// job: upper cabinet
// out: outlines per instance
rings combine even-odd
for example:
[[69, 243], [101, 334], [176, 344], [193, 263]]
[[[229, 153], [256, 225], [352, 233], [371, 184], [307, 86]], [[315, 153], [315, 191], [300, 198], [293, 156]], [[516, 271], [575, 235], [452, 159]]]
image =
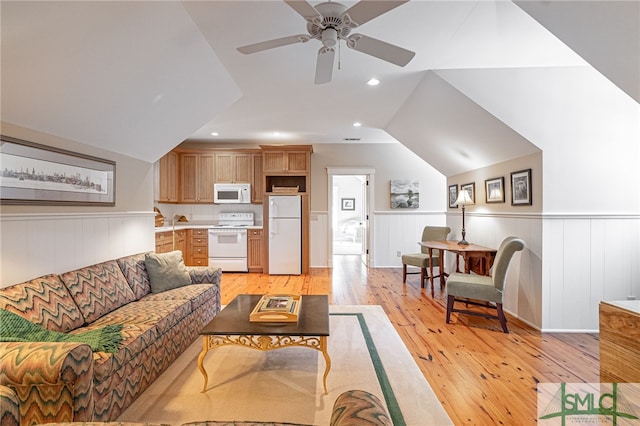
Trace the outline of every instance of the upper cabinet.
[[249, 153], [221, 152], [215, 154], [215, 183], [252, 183], [253, 177], [253, 162], [252, 155]]
[[308, 174], [310, 169], [310, 162], [311, 146], [302, 145], [282, 146], [271, 146], [261, 145], [263, 161], [263, 173], [266, 175], [280, 175], [284, 174], [301, 175]]
[[173, 203], [178, 202], [178, 154], [172, 150], [159, 160], [159, 195], [158, 202]]
[[187, 204], [214, 203], [213, 183], [251, 183], [251, 203], [262, 204], [264, 195], [273, 191], [273, 187], [298, 187], [298, 192], [305, 193], [309, 191], [311, 145], [261, 145], [260, 149], [250, 148], [243, 149], [215, 148], [177, 148], [164, 156], [158, 161], [159, 179], [158, 203], [182, 203]]
[[310, 191], [310, 156], [312, 152], [312, 145], [261, 145], [263, 164], [263, 178], [264, 191], [268, 193], [275, 192], [277, 188], [281, 187], [286, 188], [297, 188], [297, 192], [304, 193]]
[[253, 168], [253, 175], [251, 191], [252, 193], [252, 203], [257, 204], [263, 204], [264, 188], [264, 184], [262, 167], [262, 156], [259, 152], [254, 154], [252, 154]]
[[180, 203], [213, 203], [214, 199], [213, 186], [214, 181], [215, 157], [214, 153], [185, 153], [180, 153], [180, 167], [181, 171], [180, 190]]

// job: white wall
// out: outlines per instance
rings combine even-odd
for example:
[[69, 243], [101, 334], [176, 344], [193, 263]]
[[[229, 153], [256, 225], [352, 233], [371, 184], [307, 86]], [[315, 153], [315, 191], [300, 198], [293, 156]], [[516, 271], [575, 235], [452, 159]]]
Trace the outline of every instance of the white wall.
[[38, 132], [2, 123], [2, 134], [12, 137], [116, 161], [116, 206], [110, 207], [1, 205], [0, 214], [0, 288], [51, 273], [59, 273], [130, 254], [154, 250], [153, 175], [153, 164]]

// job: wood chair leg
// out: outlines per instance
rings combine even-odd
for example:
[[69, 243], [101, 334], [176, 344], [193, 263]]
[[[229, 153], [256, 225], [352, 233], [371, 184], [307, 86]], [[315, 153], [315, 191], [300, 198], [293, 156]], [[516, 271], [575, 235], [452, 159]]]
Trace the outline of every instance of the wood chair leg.
[[506, 318], [503, 311], [503, 307], [502, 303], [497, 303], [496, 306], [497, 311], [500, 322], [504, 333], [508, 333], [509, 332], [507, 328], [506, 319]]
[[420, 278], [421, 288], [425, 288], [425, 275], [426, 270], [425, 268], [421, 268], [420, 271]]
[[406, 283], [407, 269], [407, 265], [405, 264], [403, 264], [403, 283]]
[[453, 310], [453, 308], [455, 300], [455, 296], [451, 295], [448, 295], [447, 300], [446, 322], [446, 323], [450, 323], [450, 319], [451, 313]]

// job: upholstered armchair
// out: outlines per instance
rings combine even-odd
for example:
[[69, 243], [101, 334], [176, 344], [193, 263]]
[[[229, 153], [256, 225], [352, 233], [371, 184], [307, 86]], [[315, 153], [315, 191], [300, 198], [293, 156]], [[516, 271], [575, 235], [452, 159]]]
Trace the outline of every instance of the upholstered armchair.
[[[406, 283], [406, 276], [409, 274], [415, 274], [420, 273], [420, 283], [422, 288], [426, 286], [427, 270], [430, 265], [430, 259], [427, 247], [421, 247], [421, 253], [402, 254], [403, 274], [403, 283]], [[423, 230], [422, 236], [420, 241], [425, 241], [446, 240], [450, 231], [449, 227], [426, 226]], [[444, 273], [440, 267], [439, 251], [435, 250], [433, 253], [433, 267], [437, 267], [440, 269], [439, 274]], [[406, 268], [409, 266], [420, 268], [420, 272], [408, 272]], [[433, 287], [432, 289], [432, 296], [433, 294]]]
[[[499, 247], [492, 267], [490, 276], [485, 276], [472, 274], [454, 273], [450, 274], [447, 281], [447, 302], [446, 323], [450, 322], [451, 313], [456, 312], [490, 318], [499, 320], [504, 333], [508, 333], [506, 318], [503, 311], [503, 304], [504, 290], [507, 272], [512, 258], [516, 251], [521, 251], [525, 246], [524, 241], [515, 237], [508, 237], [502, 241]], [[494, 308], [497, 312], [497, 316], [474, 310], [464, 309], [458, 309], [454, 307], [455, 302], [465, 303], [467, 305], [473, 305]]]

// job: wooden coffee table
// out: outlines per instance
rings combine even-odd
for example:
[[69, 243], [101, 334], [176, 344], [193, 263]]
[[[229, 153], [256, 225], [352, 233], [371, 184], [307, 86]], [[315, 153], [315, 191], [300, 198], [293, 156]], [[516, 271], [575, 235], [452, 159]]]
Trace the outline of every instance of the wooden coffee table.
[[294, 323], [262, 323], [249, 321], [249, 315], [262, 296], [245, 294], [238, 296], [222, 310], [198, 333], [203, 336], [203, 348], [198, 358], [198, 366], [204, 377], [204, 384], [202, 392], [206, 392], [208, 380], [208, 375], [203, 364], [204, 359], [209, 349], [230, 345], [240, 346], [258, 350], [267, 351], [290, 347], [304, 347], [317, 350], [323, 353], [325, 361], [325, 369], [323, 380], [325, 396], [327, 392], [327, 377], [331, 366], [331, 362], [327, 349], [327, 338], [329, 334], [329, 319], [328, 296], [324, 295], [303, 295], [301, 303], [298, 321]]

